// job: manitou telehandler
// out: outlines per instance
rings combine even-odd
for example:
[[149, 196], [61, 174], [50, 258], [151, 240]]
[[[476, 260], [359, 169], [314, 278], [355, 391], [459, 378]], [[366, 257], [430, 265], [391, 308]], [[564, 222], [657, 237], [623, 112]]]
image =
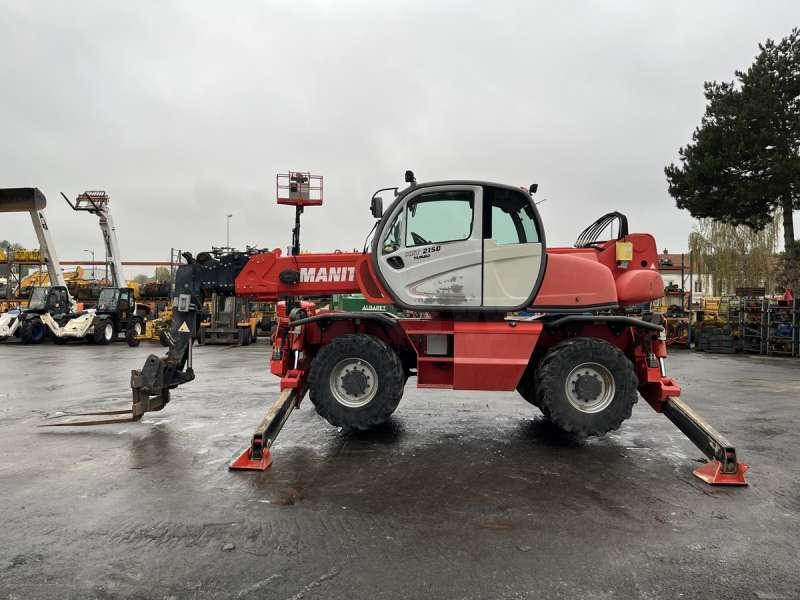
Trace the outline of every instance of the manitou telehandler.
[[[676, 425], [711, 459], [694, 473], [710, 484], [745, 485], [745, 465], [738, 462], [733, 446], [678, 398], [681, 388], [667, 374], [664, 329], [659, 323], [618, 314], [624, 307], [657, 299], [664, 293], [655, 241], [648, 233], [629, 233], [626, 217], [610, 212], [583, 231], [573, 248], [547, 248], [544, 229], [532, 195], [536, 190], [478, 181], [445, 181], [417, 184], [412, 172], [406, 172], [406, 189], [391, 188], [396, 198], [384, 213], [380, 197], [373, 195], [371, 207], [376, 223], [370, 251], [331, 254], [299, 253], [300, 216], [305, 206], [321, 203], [321, 179], [304, 172], [278, 176], [278, 203], [296, 206], [292, 248], [287, 256], [277, 249], [253, 255], [216, 258], [203, 252], [176, 271], [172, 345], [165, 357], [149, 356], [141, 370], [132, 371], [133, 406], [129, 412], [113, 411], [112, 418], [82, 424], [139, 420], [146, 411], [161, 410], [169, 401], [170, 390], [193, 379], [192, 340], [197, 312], [210, 294], [227, 294], [278, 303], [278, 323], [272, 338], [271, 372], [280, 378], [281, 393], [256, 430], [250, 445], [230, 468], [265, 469], [272, 463], [269, 449], [289, 415], [307, 392], [318, 413], [335, 426], [365, 430], [388, 419], [398, 406], [408, 377], [416, 375], [417, 387], [485, 391], [517, 391], [560, 428], [579, 436], [604, 435], [629, 418], [639, 395]], [[401, 318], [383, 312], [336, 312], [317, 310], [312, 298], [360, 292], [371, 304], [395, 305], [407, 311]], [[616, 239], [599, 239], [612, 223], [616, 225]], [[523, 309], [534, 317], [516, 317], [510, 314]], [[317, 186], [319, 198], [310, 197]]]

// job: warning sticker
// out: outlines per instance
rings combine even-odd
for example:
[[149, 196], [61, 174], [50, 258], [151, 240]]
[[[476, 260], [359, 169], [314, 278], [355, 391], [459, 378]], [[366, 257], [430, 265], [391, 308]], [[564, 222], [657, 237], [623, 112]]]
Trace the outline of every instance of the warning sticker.
[[180, 332], [187, 333], [191, 332], [190, 331], [185, 320], [181, 325], [178, 330]]

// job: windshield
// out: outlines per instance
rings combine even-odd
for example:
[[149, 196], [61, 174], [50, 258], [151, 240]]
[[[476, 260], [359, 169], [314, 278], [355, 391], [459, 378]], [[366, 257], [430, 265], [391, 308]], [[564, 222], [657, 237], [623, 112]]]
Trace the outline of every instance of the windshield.
[[29, 301], [28, 308], [34, 310], [41, 310], [45, 309], [48, 290], [48, 288], [38, 287], [33, 288]]
[[100, 291], [97, 303], [97, 310], [113, 310], [116, 308], [118, 295], [118, 290], [113, 288], [105, 288]]

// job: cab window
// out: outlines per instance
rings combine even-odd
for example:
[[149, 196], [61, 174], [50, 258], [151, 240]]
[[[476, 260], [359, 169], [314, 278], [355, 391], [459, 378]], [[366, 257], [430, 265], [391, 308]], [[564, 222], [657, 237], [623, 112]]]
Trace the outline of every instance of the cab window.
[[50, 296], [50, 311], [57, 314], [67, 310], [68, 305], [66, 291], [58, 289], [52, 289]]
[[125, 291], [121, 291], [118, 304], [118, 308], [123, 311], [128, 310], [130, 301], [129, 294]]
[[534, 216], [534, 210], [528, 197], [524, 193], [513, 190], [502, 188], [487, 187], [484, 191], [484, 238], [493, 240], [496, 244], [501, 245], [529, 243], [535, 243], [540, 241]]
[[406, 247], [465, 240], [471, 236], [474, 219], [474, 192], [466, 190], [449, 190], [424, 193], [416, 197], [408, 203], [406, 214]]
[[388, 229], [388, 233], [384, 239], [382, 250], [383, 254], [389, 254], [394, 252], [400, 248], [401, 242], [401, 219], [402, 211], [398, 211]]

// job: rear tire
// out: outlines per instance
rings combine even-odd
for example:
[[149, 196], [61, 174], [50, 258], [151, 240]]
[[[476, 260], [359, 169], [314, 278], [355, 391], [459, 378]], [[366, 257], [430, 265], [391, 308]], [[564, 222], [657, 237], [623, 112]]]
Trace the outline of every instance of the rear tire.
[[245, 328], [242, 333], [242, 345], [247, 346], [249, 346], [252, 340], [252, 337], [250, 328]]
[[26, 321], [20, 328], [20, 338], [23, 344], [39, 344], [43, 342], [46, 336], [46, 329], [44, 324], [38, 317]]
[[386, 421], [396, 409], [403, 394], [405, 379], [403, 367], [397, 353], [381, 340], [367, 334], [350, 334], [338, 337], [322, 348], [312, 362], [309, 377], [309, 396], [319, 415], [335, 426], [358, 430], [367, 430]]
[[632, 363], [620, 349], [599, 338], [579, 337], [564, 341], [551, 348], [538, 366], [535, 385], [537, 405], [554, 424], [565, 431], [581, 436], [598, 436], [619, 428], [622, 422], [631, 416], [633, 406], [638, 400], [638, 381]]

